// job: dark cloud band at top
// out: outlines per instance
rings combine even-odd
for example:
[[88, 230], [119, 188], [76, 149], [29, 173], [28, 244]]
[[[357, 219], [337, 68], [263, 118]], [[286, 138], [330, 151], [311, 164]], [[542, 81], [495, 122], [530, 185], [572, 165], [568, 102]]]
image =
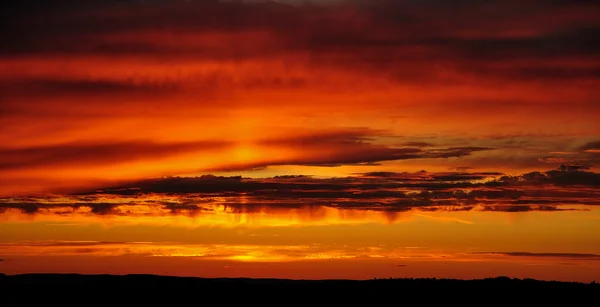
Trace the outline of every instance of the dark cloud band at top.
[[[377, 60], [371, 50], [394, 50], [427, 47], [428, 51], [442, 50], [446, 57], [475, 57], [471, 60], [523, 57], [594, 56], [599, 47], [593, 38], [598, 35], [598, 23], [592, 17], [599, 6], [579, 3], [570, 5], [572, 18], [564, 18], [564, 11], [552, 5], [521, 5], [515, 1], [493, 1], [484, 5], [453, 5], [452, 10], [443, 10], [444, 4], [436, 2], [426, 6], [403, 1], [379, 1], [378, 5], [357, 7], [343, 2], [334, 8], [278, 6], [267, 3], [248, 5], [218, 3], [214, 1], [181, 2], [171, 1], [153, 5], [139, 5], [134, 1], [122, 2], [118, 5], [96, 2], [60, 10], [58, 4], [46, 4], [52, 9], [42, 18], [37, 18], [33, 9], [14, 22], [13, 27], [30, 35], [10, 35], [12, 42], [1, 49], [5, 54], [50, 53], [106, 53], [110, 54], [145, 53], [205, 55], [202, 50], [189, 46], [177, 49], [172, 46], [150, 41], [124, 43], [106, 39], [110, 35], [168, 28], [172, 31], [203, 33], [208, 31], [235, 32], [250, 29], [270, 31], [276, 41], [250, 53], [238, 50], [244, 56], [256, 56], [273, 52], [288, 52], [292, 50], [315, 52], [350, 50], [362, 59]], [[536, 36], [514, 37], [493, 35], [539, 27], [544, 31]], [[461, 34], [474, 25], [478, 24], [483, 37], [469, 37]], [[564, 28], [557, 32], [550, 19], [544, 19], [545, 15], [558, 17]], [[387, 61], [398, 59], [389, 52], [376, 52]], [[67, 45], [62, 43], [69, 39], [78, 39], [83, 43]], [[94, 36], [104, 38], [94, 44]], [[344, 11], [350, 11], [351, 18], [345, 17]], [[214, 16], [229, 16], [225, 20]], [[321, 25], [317, 29], [314, 25], [315, 21]], [[541, 78], [549, 74], [535, 74]], [[212, 56], [218, 56], [220, 52], [213, 52]], [[426, 54], [430, 58], [440, 55]], [[407, 32], [407, 28], [419, 30]], [[564, 73], [550, 74], [556, 76]], [[565, 74], [572, 77], [571, 72]]]

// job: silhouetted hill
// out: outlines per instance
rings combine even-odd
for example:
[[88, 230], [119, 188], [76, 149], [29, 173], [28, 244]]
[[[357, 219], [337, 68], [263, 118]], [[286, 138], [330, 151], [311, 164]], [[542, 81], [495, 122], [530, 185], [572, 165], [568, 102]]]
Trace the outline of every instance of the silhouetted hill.
[[405, 300], [417, 299], [424, 303], [433, 300], [443, 299], [449, 301], [465, 302], [469, 301], [485, 303], [500, 300], [513, 300], [532, 299], [537, 302], [551, 300], [555, 297], [569, 298], [569, 303], [583, 302], [587, 298], [597, 298], [600, 293], [600, 284], [592, 283], [541, 281], [530, 279], [514, 279], [503, 277], [473, 280], [437, 279], [377, 279], [364, 281], [342, 280], [295, 280], [234, 278], [230, 279], [211, 279], [187, 277], [173, 277], [150, 275], [123, 275], [29, 274], [8, 276], [0, 274], [0, 296], [5, 300], [17, 302], [42, 300], [46, 303], [53, 301], [60, 302], [85, 298], [95, 300], [112, 300], [131, 299], [151, 301], [159, 297], [170, 297], [174, 299], [197, 299], [201, 301], [211, 297], [219, 296], [221, 300], [244, 300], [249, 303], [253, 302], [278, 301], [281, 297], [286, 302], [331, 300], [353, 302], [358, 299], [380, 300], [384, 299]]

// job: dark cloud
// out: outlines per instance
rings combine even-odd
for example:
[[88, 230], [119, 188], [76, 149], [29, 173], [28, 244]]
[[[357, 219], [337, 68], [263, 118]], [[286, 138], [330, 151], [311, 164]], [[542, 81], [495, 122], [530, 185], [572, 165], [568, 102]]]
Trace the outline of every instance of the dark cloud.
[[475, 169], [474, 167], [464, 166], [460, 166], [451, 168], [449, 169], [453, 171], [462, 172], [469, 171]]
[[[485, 206], [482, 211], [505, 212], [519, 212], [542, 211], [568, 211], [575, 210], [571, 208], [567, 209], [560, 208], [555, 205], [511, 205], [495, 206]], [[536, 201], [523, 201], [526, 203], [531, 203]], [[550, 200], [549, 203], [553, 203]]]
[[[134, 113], [139, 114], [139, 108], [165, 108], [164, 100], [187, 94], [201, 95], [205, 100], [225, 97], [229, 97], [231, 89], [242, 90], [251, 90], [259, 88], [278, 89], [298, 89], [307, 86], [311, 81], [299, 76], [282, 76], [254, 75], [241, 78], [217, 70], [183, 77], [175, 73], [171, 76], [156, 76], [148, 77], [141, 73], [132, 76], [122, 75], [117, 77], [55, 76], [25, 76], [15, 77], [10, 80], [0, 80], [0, 90], [6, 99], [6, 103], [0, 105], [0, 113], [17, 115], [26, 114], [32, 115], [39, 114], [46, 116], [59, 110], [60, 114], [73, 113], [80, 115], [87, 115], [91, 112], [96, 115], [103, 114], [113, 115], [122, 113], [132, 109]], [[85, 99], [86, 105], [78, 105], [74, 103], [69, 103], [70, 108], [64, 109], [66, 99]]]
[[[472, 38], [468, 39], [462, 38], [446, 37], [432, 38], [422, 41], [421, 43], [432, 47], [436, 46], [451, 52], [460, 57], [465, 57], [472, 56], [474, 60], [491, 60], [525, 58], [533, 58], [536, 54], [542, 57], [552, 58], [569, 57], [575, 56], [590, 57], [600, 49], [600, 45], [596, 42], [592, 42], [594, 36], [599, 34], [600, 28], [579, 28], [564, 32], [556, 33], [549, 33], [543, 36], [522, 38]], [[527, 71], [534, 72], [537, 70], [542, 71], [545, 69], [560, 71], [560, 68], [529, 68], [515, 70], [515, 74], [526, 76]], [[555, 73], [553, 77], [558, 77], [560, 73]], [[594, 68], [591, 75], [596, 76]], [[541, 76], [538, 73], [536, 77]]]
[[361, 175], [365, 177], [372, 177], [387, 178], [395, 180], [411, 180], [423, 182], [424, 181], [467, 181], [480, 180], [497, 177], [503, 175], [502, 173], [494, 172], [455, 172], [441, 173], [439, 172], [433, 173], [424, 172], [412, 173], [379, 172], [374, 172], [362, 173]]
[[[0, 52], [11, 55], [38, 53], [55, 54], [97, 54], [120, 55], [130, 54], [147, 55], [158, 54], [166, 55], [189, 54], [205, 57], [206, 55], [202, 48], [191, 48], [182, 43], [179, 47], [146, 40], [125, 42], [112, 40], [109, 35], [169, 29], [173, 31], [193, 31], [201, 34], [213, 31], [239, 31], [273, 27], [278, 24], [287, 28], [299, 19], [298, 11], [291, 11], [281, 6], [263, 5], [248, 6], [244, 5], [218, 4], [213, 1], [201, 1], [186, 3], [179, 1], [162, 2], [155, 5], [144, 5], [131, 1], [120, 1], [123, 3], [112, 3], [92, 5], [65, 5], [61, 8], [50, 5], [46, 8], [22, 10], [21, 18], [11, 18], [7, 21], [14, 27], [12, 31], [3, 31], [14, 45], [0, 47]], [[243, 50], [225, 52], [232, 57], [238, 53], [243, 56], [251, 56]], [[209, 53], [210, 57], [219, 57], [214, 49]], [[22, 33], [35, 34], [26, 36]]]
[[0, 202], [0, 210], [4, 209], [5, 210], [9, 208], [17, 209], [26, 214], [34, 214], [42, 212], [46, 212], [52, 209], [66, 209], [68, 210], [62, 212], [58, 210], [59, 214], [65, 213], [65, 214], [83, 207], [89, 208], [92, 214], [101, 215], [108, 215], [127, 214], [117, 209], [121, 204], [96, 202], [80, 202], [74, 201], [69, 203], [59, 202], [54, 203], [32, 202], [36, 198], [33, 198], [27, 202], [19, 202], [21, 201], [7, 203], [3, 202]]
[[[36, 213], [39, 209], [40, 205], [35, 203], [19, 203], [17, 204], [11, 205], [10, 207], [18, 209], [20, 209], [23, 213], [30, 214]], [[5, 206], [8, 207], [10, 206]]]
[[562, 164], [559, 168], [560, 171], [567, 172], [573, 172], [589, 170], [592, 166], [590, 165], [583, 165], [575, 164], [577, 165]]
[[[594, 190], [580, 190], [576, 187], [559, 188], [559, 186], [579, 185], [583, 187], [595, 187], [598, 183], [598, 173], [580, 171], [574, 172], [553, 171], [528, 173], [518, 176], [503, 176], [499, 173], [487, 172], [472, 173], [458, 172], [432, 173], [423, 171], [415, 173], [371, 172], [343, 178], [319, 179], [306, 176], [283, 176], [261, 179], [244, 178], [240, 176], [228, 177], [206, 175], [198, 177], [173, 177], [143, 180], [116, 187], [109, 187], [97, 190], [101, 193], [123, 195], [133, 195], [142, 193], [215, 193], [219, 195], [223, 193], [243, 194], [250, 196], [259, 196], [263, 199], [271, 197], [277, 198], [341, 198], [364, 199], [416, 197], [421, 198], [437, 198], [476, 199], [480, 200], [491, 199], [509, 200], [513, 202], [525, 198], [525, 202], [529, 201], [534, 202], [536, 197], [560, 200], [595, 195]], [[547, 185], [557, 185], [554, 190]], [[462, 190], [469, 189], [469, 193]], [[418, 189], [421, 193], [414, 193]]]
[[162, 208], [169, 210], [170, 213], [176, 215], [181, 214], [185, 214], [187, 213], [192, 215], [200, 213], [203, 211], [213, 211], [209, 208], [203, 207], [199, 205], [190, 203], [166, 203], [164, 204], [163, 204]]
[[[437, 71], [411, 70], [406, 74], [408, 65], [415, 60], [434, 62], [451, 59], [458, 61], [461, 71], [484, 76], [509, 76], [535, 80], [549, 78], [565, 80], [576, 78], [598, 78], [598, 67], [574, 68], [557, 65], [537, 65], [534, 60], [529, 67], [494, 67], [481, 62], [514, 59], [567, 58], [594, 58], [600, 49], [597, 39], [600, 29], [597, 19], [598, 6], [589, 1], [565, 4], [513, 1], [487, 1], [479, 3], [458, 4], [453, 0], [450, 10], [448, 3], [437, 1], [424, 4], [411, 1], [371, 1], [358, 6], [345, 2], [333, 8], [310, 6], [293, 7], [268, 3], [249, 5], [218, 3], [214, 1], [173, 1], [142, 5], [134, 1], [110, 1], [106, 3], [93, 2], [88, 4], [43, 4], [30, 5], [19, 18], [10, 19], [4, 33], [8, 38], [0, 49], [4, 55], [20, 55], [40, 53], [55, 54], [84, 54], [158, 56], [186, 56], [216, 59], [245, 59], [301, 51], [311, 54], [311, 60], [320, 64], [330, 63], [341, 64], [349, 68], [367, 67], [405, 80], [434, 77]], [[182, 39], [178, 45], [168, 44], [156, 39], [144, 39], [142, 35], [130, 40], [119, 40], [118, 35], [125, 33], [165, 32], [173, 33], [195, 33], [200, 36], [216, 32], [224, 34], [220, 44], [200, 44], [203, 40], [197, 39], [191, 44]], [[237, 35], [253, 31], [268, 31], [270, 39], [259, 44], [246, 45], [253, 38], [235, 39]], [[528, 35], [509, 35], [518, 31], [536, 33]], [[43, 10], [32, 9], [44, 5]]]
[[482, 254], [499, 255], [521, 257], [538, 257], [561, 258], [574, 258], [581, 259], [600, 260], [600, 255], [595, 254], [573, 253], [543, 253], [521, 252], [475, 252], [471, 254]]
[[582, 171], [589, 170], [595, 166], [600, 165], [600, 141], [592, 141], [573, 148], [568, 148], [568, 151], [564, 153], [559, 151], [558, 153], [551, 153], [551, 155], [538, 158], [538, 161], [549, 164], [553, 164], [556, 165], [558, 170], [571, 172], [576, 171]]
[[460, 157], [469, 155], [474, 152], [492, 150], [495, 148], [483, 147], [450, 147], [452, 148], [432, 149], [428, 150], [424, 155], [424, 157], [433, 158], [445, 158]]
[[115, 208], [119, 206], [116, 204], [103, 204], [93, 203], [87, 205], [91, 208], [91, 212], [98, 215], [107, 215], [115, 213]]
[[[156, 215], [197, 215], [216, 210], [224, 210], [231, 213], [284, 212], [295, 209], [310, 210], [322, 207], [331, 207], [339, 209], [367, 210], [393, 213], [412, 210], [431, 211], [471, 211], [514, 212], [583, 210], [587, 208], [563, 207], [563, 205], [600, 205], [600, 191], [596, 188], [598, 183], [589, 180], [590, 176], [597, 178], [600, 174], [580, 171], [564, 172], [556, 171], [529, 173], [513, 177], [503, 176], [497, 179], [498, 173], [430, 173], [425, 171], [414, 173], [385, 173], [381, 172], [360, 174], [351, 177], [323, 179], [306, 176], [283, 176], [255, 179], [238, 176], [228, 177], [207, 175], [198, 177], [170, 177], [143, 180], [66, 196], [28, 197], [11, 197], [0, 199], [0, 212], [15, 209], [27, 214], [71, 214], [75, 212], [97, 215], [151, 216]], [[580, 180], [566, 179], [560, 175], [577, 174], [584, 177]], [[131, 210], [131, 206], [143, 205], [137, 210]]]
[[131, 142], [96, 143], [70, 143], [35, 147], [15, 148], [0, 148], [0, 170], [5, 170], [51, 166], [70, 166], [119, 163], [155, 157], [167, 156], [187, 152], [199, 151], [227, 147], [229, 143], [220, 141], [214, 141], [179, 143], [167, 143], [163, 144], [146, 141], [133, 141]]
[[526, 67], [511, 71], [506, 73], [507, 77], [526, 79], [600, 79], [600, 67], [552, 67], [548, 68], [544, 67]]
[[[457, 158], [470, 155], [476, 152], [482, 151], [493, 150], [493, 148], [483, 147], [458, 147], [425, 149], [412, 147], [396, 147], [372, 143], [372, 138], [383, 135], [375, 131], [363, 130], [349, 130], [327, 133], [321, 133], [281, 139], [264, 140], [262, 144], [269, 145], [284, 146], [297, 149], [307, 154], [302, 157], [277, 163], [277, 164], [288, 165], [331, 166], [337, 166], [349, 164], [374, 164], [385, 161], [432, 158]], [[252, 168], [267, 166], [275, 164], [258, 164], [247, 167]]]
[[406, 142], [401, 144], [401, 146], [412, 147], [430, 147], [435, 146], [434, 144], [426, 142], [410, 141], [412, 142]]
[[583, 145], [579, 147], [579, 150], [585, 151], [592, 150], [599, 150], [600, 152], [600, 141], [593, 141], [595, 142], [590, 142]]
[[116, 80], [96, 79], [72, 79], [49, 78], [44, 79], [40, 78], [32, 78], [28, 79], [15, 80], [0, 83], [0, 90], [8, 96], [41, 96], [90, 95], [102, 94], [107, 95], [130, 94], [150, 94], [154, 95], [164, 93], [170, 93], [177, 89], [178, 83], [174, 80], [137, 80], [133, 79], [120, 81]]
[[505, 176], [501, 177], [496, 181], [489, 184], [494, 184], [525, 185], [541, 185], [545, 184], [566, 185], [577, 185], [600, 186], [600, 174], [597, 173], [584, 171], [588, 167], [576, 166], [571, 166], [565, 165], [559, 170], [553, 170], [545, 172], [532, 172], [517, 176]]

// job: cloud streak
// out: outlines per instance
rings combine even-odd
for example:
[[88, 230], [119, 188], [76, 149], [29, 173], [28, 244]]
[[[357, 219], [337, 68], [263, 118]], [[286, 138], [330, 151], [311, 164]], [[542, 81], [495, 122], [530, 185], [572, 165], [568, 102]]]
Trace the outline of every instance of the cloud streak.
[[521, 252], [477, 252], [471, 254], [480, 254], [499, 255], [515, 257], [531, 257], [554, 258], [564, 258], [581, 259], [596, 260], [600, 260], [600, 255], [595, 254], [573, 253], [543, 253]]
[[411, 211], [474, 211], [513, 212], [585, 210], [585, 206], [599, 205], [600, 193], [596, 187], [598, 174], [584, 171], [560, 171], [566, 174], [576, 173], [589, 181], [565, 179], [554, 171], [544, 173], [526, 174], [510, 180], [498, 173], [430, 173], [426, 172], [410, 173], [368, 173], [342, 178], [315, 178], [308, 176], [281, 176], [269, 178], [220, 177], [207, 175], [199, 177], [173, 177], [143, 180], [71, 195], [40, 197], [6, 197], [1, 199], [0, 208], [3, 212], [14, 209], [26, 214], [83, 214], [105, 216], [130, 216], [134, 217], [214, 214], [218, 212], [238, 214], [248, 214], [264, 212], [285, 212], [318, 210], [325, 208], [393, 213]]
[[23, 148], [0, 148], [0, 170], [23, 169], [48, 166], [75, 166], [101, 164], [112, 164], [164, 156], [174, 155], [184, 152], [192, 152], [227, 147], [227, 142], [212, 141], [189, 143], [179, 143], [161, 144], [145, 141], [134, 141], [125, 143], [73, 143]]
[[[214, 163], [222, 165], [210, 170], [251, 169], [279, 165], [299, 165], [332, 167], [346, 165], [375, 165], [381, 162], [398, 160], [456, 158], [468, 156], [477, 152], [492, 150], [486, 147], [461, 147], [439, 148], [396, 147], [374, 143], [373, 132], [348, 130], [295, 136], [289, 136], [284, 139], [270, 139], [257, 141], [248, 151], [255, 158], [240, 156], [244, 153], [235, 142], [211, 140], [192, 142], [179, 142], [161, 143], [143, 140], [136, 140], [125, 142], [81, 142], [19, 148], [0, 148], [0, 171], [39, 170], [59, 167], [69, 169], [83, 167], [104, 167], [122, 164], [131, 164], [159, 159], [177, 159], [183, 155], [205, 155], [221, 151], [238, 157], [238, 161], [230, 162], [226, 159]], [[272, 148], [290, 154], [271, 159], [263, 159]], [[181, 166], [180, 172], [193, 171], [200, 168], [192, 162], [188, 165]]]

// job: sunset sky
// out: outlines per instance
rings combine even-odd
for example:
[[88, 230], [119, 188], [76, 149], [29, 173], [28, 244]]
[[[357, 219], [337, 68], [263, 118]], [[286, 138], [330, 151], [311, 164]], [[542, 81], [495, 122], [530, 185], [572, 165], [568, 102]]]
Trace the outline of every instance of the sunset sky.
[[0, 215], [0, 272], [11, 274], [31, 272], [142, 273], [211, 277], [342, 278], [407, 277], [475, 278], [501, 276], [600, 282], [600, 5], [592, 1], [546, 0], [280, 0], [276, 1], [158, 0], [12, 0], [0, 5]]

